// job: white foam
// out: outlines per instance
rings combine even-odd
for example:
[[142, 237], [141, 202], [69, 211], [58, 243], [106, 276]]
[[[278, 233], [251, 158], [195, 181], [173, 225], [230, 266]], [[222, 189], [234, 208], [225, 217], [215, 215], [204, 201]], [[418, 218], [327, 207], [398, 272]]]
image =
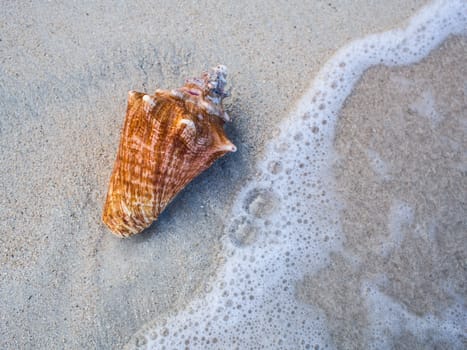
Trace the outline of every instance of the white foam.
[[330, 167], [333, 159], [332, 141], [338, 112], [357, 80], [368, 67], [376, 64], [399, 65], [412, 63], [424, 57], [450, 34], [465, 32], [467, 8], [465, 0], [436, 1], [411, 20], [407, 28], [369, 36], [351, 43], [339, 51], [327, 62], [314, 81], [310, 89], [300, 101], [295, 111], [282, 125], [282, 133], [267, 148], [265, 159], [258, 166], [259, 177], [245, 186], [238, 196], [231, 213], [224, 238], [225, 261], [212, 285], [202, 299], [194, 300], [187, 309], [164, 322], [156, 320], [137, 333], [127, 348], [170, 349], [174, 348], [207, 349], [253, 349], [257, 348], [280, 349], [299, 349], [333, 347], [325, 323], [325, 319], [319, 310], [296, 299], [294, 287], [295, 282], [301, 279], [304, 273], [312, 273], [325, 266], [331, 250], [340, 250], [342, 236], [339, 224], [339, 206], [333, 194], [333, 179]]

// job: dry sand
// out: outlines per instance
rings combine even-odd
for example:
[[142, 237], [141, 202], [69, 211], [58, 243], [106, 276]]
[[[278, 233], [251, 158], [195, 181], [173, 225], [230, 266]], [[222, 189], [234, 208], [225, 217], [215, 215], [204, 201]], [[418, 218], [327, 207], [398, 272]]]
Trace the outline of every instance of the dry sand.
[[[70, 3], [3, 3], [0, 41], [0, 248], [1, 279], [0, 292], [0, 347], [5, 349], [28, 348], [120, 348], [145, 322], [171, 314], [202, 293], [218, 265], [218, 251], [224, 216], [237, 189], [249, 177], [266, 141], [274, 132], [274, 124], [285, 118], [297, 98], [301, 96], [320, 67], [334, 51], [352, 39], [400, 25], [426, 1], [280, 2], [212, 2], [188, 4], [134, 2], [117, 6], [111, 1]], [[349, 120], [345, 114], [366, 115], [368, 93], [378, 100], [381, 79], [403, 80], [413, 96], [384, 87], [393, 98], [379, 101], [373, 113], [384, 119], [385, 106], [407, 106], [400, 112], [409, 117], [389, 131], [375, 127], [369, 136], [365, 128], [340, 133], [335, 143], [343, 157], [335, 169], [344, 178], [338, 183], [347, 204], [345, 216], [348, 249], [360, 258], [361, 266], [353, 271], [344, 303], [356, 296], [351, 286], [368, 274], [385, 272], [396, 275], [399, 284], [385, 284], [385, 290], [417, 313], [432, 311], [450, 301], [436, 286], [418, 295], [418, 281], [434, 272], [434, 279], [463, 280], [457, 256], [449, 257], [440, 268], [436, 263], [447, 252], [460, 252], [455, 238], [466, 227], [441, 218], [447, 213], [457, 220], [466, 210], [457, 204], [466, 188], [454, 180], [461, 170], [452, 166], [457, 159], [452, 147], [465, 147], [465, 85], [454, 86], [467, 75], [460, 72], [466, 42], [458, 39], [415, 69], [407, 79], [405, 70], [374, 69], [365, 78], [343, 112], [343, 122], [361, 126], [359, 120]], [[221, 160], [187, 187], [147, 232], [131, 240], [120, 240], [111, 235], [99, 220], [125, 111], [127, 90], [149, 91], [179, 86], [183, 79], [219, 62], [229, 66], [233, 97], [226, 104], [235, 121], [227, 129], [239, 151]], [[417, 210], [412, 225], [431, 217], [435, 237], [442, 237], [437, 231], [447, 232], [435, 247], [427, 246], [426, 238], [408, 236], [384, 258], [376, 259], [370, 272], [363, 268], [374, 258], [367, 252], [388, 234], [374, 220], [371, 210], [388, 211], [395, 198]], [[335, 257], [335, 267], [303, 282], [303, 298], [319, 305], [331, 316], [339, 306], [335, 299], [314, 293], [313, 278], [327, 282], [331, 291], [346, 268], [342, 257]], [[463, 104], [464, 121], [456, 130], [455, 118], [443, 118], [426, 111], [425, 88], [429, 80], [434, 101], [447, 96]], [[405, 145], [422, 153], [402, 154], [392, 136], [402, 135], [409, 126], [419, 131], [419, 144]], [[338, 344], [364, 344], [360, 336], [347, 338], [352, 331], [344, 321], [329, 319]], [[364, 161], [374, 153], [386, 161], [381, 181]], [[354, 164], [347, 159], [353, 140], [359, 138], [364, 156]], [[363, 225], [377, 232], [377, 240], [359, 244]], [[454, 113], [450, 103], [435, 102], [437, 114]], [[402, 187], [423, 168], [425, 182]], [[420, 254], [406, 261], [415, 239], [421, 242]], [[359, 199], [351, 196], [352, 186], [368, 186]], [[430, 263], [410, 285], [416, 270], [427, 258]], [[355, 313], [364, 328], [366, 310], [357, 307]], [[421, 122], [420, 109], [435, 119]], [[436, 66], [451, 57], [444, 70]], [[433, 165], [423, 159], [435, 153]], [[368, 201], [367, 212], [361, 212], [362, 201]], [[410, 264], [408, 272], [394, 265]], [[376, 135], [387, 143], [376, 144]], [[452, 143], [443, 144], [446, 134]]]

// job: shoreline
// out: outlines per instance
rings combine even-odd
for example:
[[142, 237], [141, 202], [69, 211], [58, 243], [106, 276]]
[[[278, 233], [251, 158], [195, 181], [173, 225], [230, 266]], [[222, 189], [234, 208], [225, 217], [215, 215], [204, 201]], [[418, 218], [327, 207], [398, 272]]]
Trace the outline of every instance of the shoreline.
[[[202, 9], [186, 3], [181, 9], [175, 4], [148, 6], [138, 2], [118, 7], [105, 2], [100, 4], [8, 4], [3, 15], [17, 20], [6, 22], [0, 45], [5, 51], [0, 78], [1, 111], [0, 128], [0, 155], [2, 196], [0, 200], [0, 242], [4, 250], [0, 260], [2, 278], [0, 312], [1, 348], [31, 347], [42, 348], [123, 347], [140, 327], [154, 318], [175, 313], [206, 292], [218, 270], [223, 232], [219, 227], [228, 226], [230, 211], [239, 189], [257, 174], [254, 167], [268, 151], [266, 145], [296, 105], [298, 99], [329, 57], [345, 43], [374, 32], [381, 32], [405, 23], [426, 1], [393, 1], [370, 6], [363, 0], [348, 6], [330, 6], [326, 3], [277, 3], [273, 8], [265, 2], [231, 4], [227, 2], [208, 5]], [[123, 121], [127, 90], [152, 91], [158, 88], [178, 87], [183, 80], [218, 62], [230, 67], [229, 84], [234, 94], [225, 107], [236, 118], [227, 131], [239, 149], [237, 153], [218, 162], [185, 189], [147, 232], [130, 240], [120, 241], [111, 236], [99, 219]]]

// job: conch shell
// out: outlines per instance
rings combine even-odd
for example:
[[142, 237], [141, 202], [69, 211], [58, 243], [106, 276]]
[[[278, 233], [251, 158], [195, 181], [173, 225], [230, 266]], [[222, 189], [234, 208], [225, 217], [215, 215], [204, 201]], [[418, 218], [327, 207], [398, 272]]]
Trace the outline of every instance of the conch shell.
[[195, 177], [210, 166], [213, 162], [227, 153], [236, 151], [236, 147], [227, 137], [223, 128], [224, 123], [230, 120], [222, 105], [222, 100], [228, 95], [224, 90], [226, 82], [226, 68], [220, 65], [203, 74], [202, 77], [188, 79], [183, 87], [173, 90], [158, 90], [152, 95], [131, 91], [129, 93], [127, 112], [116, 159], [103, 212], [103, 221], [115, 235], [127, 237], [140, 232], [149, 226], [158, 216], [175, 196]]

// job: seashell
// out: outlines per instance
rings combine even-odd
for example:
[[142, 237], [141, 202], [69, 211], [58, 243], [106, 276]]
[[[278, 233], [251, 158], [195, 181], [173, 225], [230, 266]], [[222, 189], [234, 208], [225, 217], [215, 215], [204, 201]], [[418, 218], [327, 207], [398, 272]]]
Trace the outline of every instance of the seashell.
[[231, 120], [222, 105], [222, 100], [229, 95], [224, 90], [226, 83], [226, 68], [220, 65], [203, 74], [201, 78], [189, 78], [182, 87], [174, 90], [158, 90], [152, 95], [131, 91], [129, 93], [127, 111], [116, 160], [111, 177], [103, 213], [103, 221], [115, 235], [127, 237], [140, 232], [149, 226], [180, 191], [193, 179], [226, 153], [236, 151], [236, 147], [227, 137], [223, 128], [224, 123]]

